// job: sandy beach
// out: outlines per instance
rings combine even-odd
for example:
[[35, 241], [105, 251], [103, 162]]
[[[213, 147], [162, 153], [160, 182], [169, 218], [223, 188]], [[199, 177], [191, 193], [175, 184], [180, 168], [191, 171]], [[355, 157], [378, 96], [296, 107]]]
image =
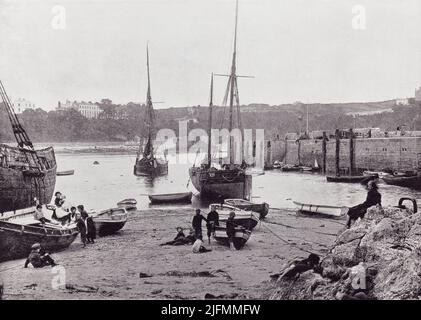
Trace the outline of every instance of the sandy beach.
[[65, 283], [54, 289], [51, 283], [56, 283], [57, 271], [49, 267], [41, 269], [23, 268], [24, 260], [9, 261], [0, 264], [0, 278], [4, 283], [4, 299], [204, 299], [210, 295], [222, 299], [261, 299], [270, 284], [270, 275], [280, 272], [285, 263], [296, 257], [306, 257], [309, 251], [322, 255], [327, 253], [337, 234], [343, 228], [344, 220], [327, 219], [298, 215], [294, 211], [282, 210], [271, 210], [265, 221], [258, 224], [245, 247], [239, 251], [232, 251], [214, 241], [208, 247], [213, 251], [201, 254], [193, 254], [190, 246], [160, 246], [160, 244], [173, 239], [176, 234], [176, 226], [188, 228], [194, 213], [193, 209], [151, 209], [131, 212], [125, 226], [118, 234], [97, 239], [96, 243], [83, 248], [79, 238], [66, 250], [52, 255], [65, 272]]

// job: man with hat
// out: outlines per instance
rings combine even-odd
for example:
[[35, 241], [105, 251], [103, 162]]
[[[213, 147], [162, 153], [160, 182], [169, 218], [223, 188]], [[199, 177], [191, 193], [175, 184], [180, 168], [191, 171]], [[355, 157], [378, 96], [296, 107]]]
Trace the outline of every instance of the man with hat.
[[39, 243], [36, 243], [31, 246], [31, 252], [25, 262], [24, 268], [27, 268], [30, 263], [35, 268], [41, 268], [48, 265], [55, 266], [57, 265], [53, 259], [52, 259], [48, 253], [46, 253]]

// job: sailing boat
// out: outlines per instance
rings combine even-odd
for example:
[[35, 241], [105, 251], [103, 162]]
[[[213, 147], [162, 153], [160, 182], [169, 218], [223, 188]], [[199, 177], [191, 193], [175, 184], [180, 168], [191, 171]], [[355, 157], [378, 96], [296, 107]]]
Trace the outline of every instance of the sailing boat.
[[136, 162], [134, 166], [134, 175], [139, 176], [150, 176], [163, 175], [168, 173], [168, 162], [166, 159], [158, 158], [154, 155], [153, 138], [154, 122], [155, 118], [152, 101], [151, 94], [150, 80], [149, 61], [149, 51], [147, 45], [147, 77], [148, 83], [146, 105], [146, 124], [148, 133], [147, 134], [147, 141], [145, 146], [142, 151], [141, 145], [139, 148], [136, 159]]
[[[231, 136], [228, 145], [228, 157], [229, 163], [224, 165], [220, 170], [212, 166], [212, 160], [211, 149], [212, 141], [211, 137], [213, 102], [213, 75], [212, 73], [211, 84], [211, 90], [209, 108], [208, 145], [207, 162], [198, 167], [194, 165], [189, 171], [190, 178], [194, 186], [200, 193], [202, 197], [224, 199], [231, 198], [251, 200], [252, 176], [246, 173], [243, 166], [233, 162], [234, 144]], [[230, 98], [229, 112], [229, 131], [233, 130], [234, 99], [236, 103], [238, 124], [241, 128], [241, 116], [239, 110], [239, 104], [236, 69], [236, 52], [238, 5], [237, 0], [236, 7], [235, 31], [233, 56], [231, 70], [227, 87], [225, 98]]]
[[0, 95], [12, 126], [13, 132], [19, 146], [14, 147], [4, 144], [0, 144], [0, 213], [28, 208], [34, 205], [34, 198], [37, 198], [42, 205], [50, 202], [54, 191], [56, 179], [56, 161], [54, 151], [52, 147], [41, 150], [35, 150], [31, 141], [13, 109], [12, 105], [3, 85], [0, 80]]

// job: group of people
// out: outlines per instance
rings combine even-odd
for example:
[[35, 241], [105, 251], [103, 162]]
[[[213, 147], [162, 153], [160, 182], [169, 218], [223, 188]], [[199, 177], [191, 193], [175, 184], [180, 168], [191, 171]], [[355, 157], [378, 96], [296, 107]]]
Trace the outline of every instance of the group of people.
[[[51, 218], [58, 222], [64, 225], [72, 223], [76, 223], [81, 236], [81, 240], [85, 248], [86, 244], [93, 243], [96, 238], [96, 230], [94, 222], [85, 209], [83, 205], [71, 206], [70, 209], [66, 209], [63, 207], [66, 198], [61, 192], [57, 191], [55, 194], [53, 213]], [[38, 220], [44, 225], [47, 223], [51, 223], [52, 221], [46, 218], [43, 211], [43, 207], [36, 199], [36, 208], [34, 214], [34, 219]]]

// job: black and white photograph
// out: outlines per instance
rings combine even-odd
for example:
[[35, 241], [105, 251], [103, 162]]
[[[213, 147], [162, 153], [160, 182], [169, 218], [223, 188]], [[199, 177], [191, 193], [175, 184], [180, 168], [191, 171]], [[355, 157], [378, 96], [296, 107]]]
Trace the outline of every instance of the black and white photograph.
[[0, 0], [0, 300], [138, 300], [162, 303], [156, 310], [155, 317], [230, 319], [233, 315], [261, 317], [267, 302], [322, 300], [336, 303], [341, 300], [417, 300], [421, 299], [421, 96], [421, 2], [417, 0], [17, 0]]

